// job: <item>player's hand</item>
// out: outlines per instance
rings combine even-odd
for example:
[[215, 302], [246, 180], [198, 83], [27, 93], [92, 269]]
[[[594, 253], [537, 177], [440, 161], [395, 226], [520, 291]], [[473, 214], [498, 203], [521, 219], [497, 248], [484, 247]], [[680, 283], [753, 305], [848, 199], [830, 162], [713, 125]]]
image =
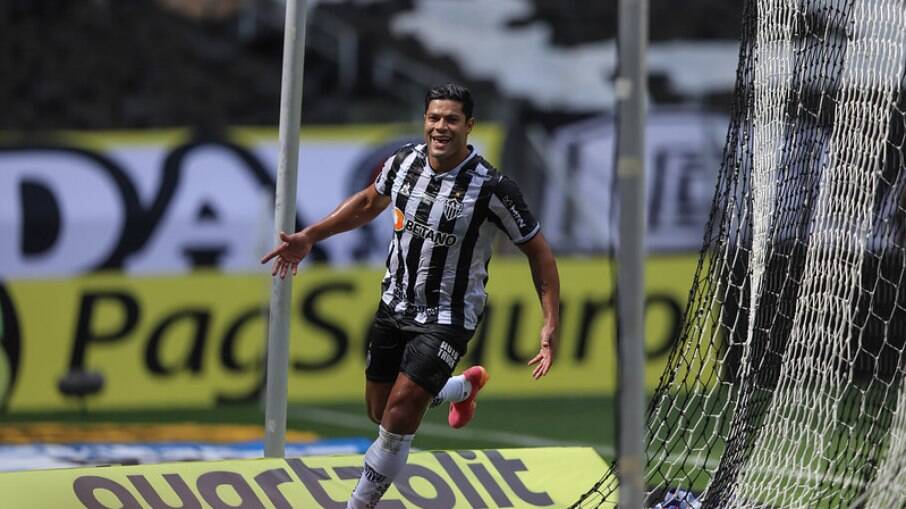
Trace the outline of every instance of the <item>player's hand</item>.
[[280, 232], [280, 244], [261, 259], [262, 265], [273, 259], [274, 261], [272, 272], [272, 276], [278, 276], [282, 279], [290, 272], [294, 277], [298, 271], [298, 265], [311, 250], [315, 242], [303, 231], [291, 235], [284, 232]]
[[536, 365], [531, 376], [536, 380], [546, 375], [549, 371], [553, 363], [554, 357], [556, 334], [555, 328], [545, 325], [541, 331], [541, 345], [539, 353], [527, 363], [529, 366]]

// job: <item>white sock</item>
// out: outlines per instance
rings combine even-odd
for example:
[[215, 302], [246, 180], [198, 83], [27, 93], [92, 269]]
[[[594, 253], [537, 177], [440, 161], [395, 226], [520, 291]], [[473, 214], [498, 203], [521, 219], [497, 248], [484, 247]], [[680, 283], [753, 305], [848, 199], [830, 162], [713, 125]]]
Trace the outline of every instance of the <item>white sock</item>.
[[373, 509], [390, 486], [393, 480], [406, 464], [411, 442], [414, 435], [402, 435], [389, 432], [380, 426], [378, 439], [370, 446], [365, 455], [363, 472], [348, 502], [347, 509]]
[[464, 400], [469, 397], [472, 389], [471, 383], [465, 379], [464, 374], [450, 377], [444, 386], [431, 402], [431, 407], [435, 407], [446, 402], [459, 402]]

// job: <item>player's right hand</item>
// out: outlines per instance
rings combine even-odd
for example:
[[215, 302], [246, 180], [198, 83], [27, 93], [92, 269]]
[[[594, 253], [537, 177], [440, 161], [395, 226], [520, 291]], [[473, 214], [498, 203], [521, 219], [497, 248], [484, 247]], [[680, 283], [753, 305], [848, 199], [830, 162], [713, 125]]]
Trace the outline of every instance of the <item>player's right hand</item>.
[[272, 272], [272, 276], [278, 276], [282, 279], [290, 272], [294, 277], [298, 271], [298, 265], [311, 250], [314, 243], [304, 230], [290, 235], [281, 231], [279, 235], [280, 240], [280, 244], [261, 259], [262, 265], [273, 259], [274, 261]]

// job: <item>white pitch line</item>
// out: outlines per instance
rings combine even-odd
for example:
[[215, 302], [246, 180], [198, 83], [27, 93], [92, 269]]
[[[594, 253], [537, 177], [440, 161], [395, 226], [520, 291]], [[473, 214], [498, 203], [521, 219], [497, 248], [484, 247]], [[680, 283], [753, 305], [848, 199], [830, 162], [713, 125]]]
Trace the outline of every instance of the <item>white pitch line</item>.
[[[479, 440], [525, 447], [593, 447], [601, 456], [614, 458], [616, 453], [613, 447], [601, 444], [589, 444], [581, 442], [556, 440], [537, 436], [469, 427], [455, 430], [445, 426], [432, 423], [422, 423], [417, 434], [469, 441]], [[360, 415], [311, 406], [295, 406], [288, 409], [288, 416], [298, 419], [326, 424], [337, 425], [359, 430], [374, 431], [375, 425], [367, 418]], [[704, 460], [698, 459], [691, 461], [686, 457], [678, 455], [671, 455], [665, 458], [667, 464], [691, 463], [700, 468], [705, 467], [713, 471], [720, 461], [710, 458]], [[778, 474], [797, 479], [812, 479], [808, 476], [790, 472]]]
[[[616, 454], [612, 447], [601, 444], [590, 444], [582, 442], [557, 440], [548, 438], [516, 433], [476, 428], [472, 427], [455, 430], [446, 426], [430, 423], [422, 423], [419, 427], [418, 434], [469, 441], [479, 440], [504, 443], [503, 444], [527, 447], [553, 446], [558, 447], [594, 447], [598, 453], [604, 456], [612, 457]], [[328, 424], [339, 425], [355, 429], [374, 431], [376, 425], [365, 417], [355, 414], [310, 406], [289, 408], [288, 413], [293, 418]]]
[[[418, 434], [467, 441], [481, 440], [525, 447], [592, 447], [602, 456], [608, 458], [616, 458], [616, 451], [612, 446], [603, 444], [590, 444], [582, 442], [558, 440], [530, 435], [471, 427], [455, 430], [443, 425], [423, 422], [419, 428]], [[373, 432], [376, 425], [362, 415], [311, 406], [295, 406], [288, 409], [288, 416], [298, 419], [308, 420], [319, 423], [343, 426], [348, 428]], [[707, 459], [703, 461], [690, 461], [699, 468], [706, 467], [713, 470], [719, 464], [717, 459]], [[677, 464], [684, 461], [689, 462], [688, 458], [672, 454], [666, 458], [666, 463]]]

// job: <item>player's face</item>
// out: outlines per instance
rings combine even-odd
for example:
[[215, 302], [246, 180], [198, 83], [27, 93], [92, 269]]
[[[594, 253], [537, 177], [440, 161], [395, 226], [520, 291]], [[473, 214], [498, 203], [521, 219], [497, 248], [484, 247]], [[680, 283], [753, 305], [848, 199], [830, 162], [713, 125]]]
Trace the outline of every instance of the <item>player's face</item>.
[[460, 102], [451, 100], [432, 100], [428, 105], [424, 119], [425, 140], [428, 148], [428, 153], [431, 165], [436, 170], [445, 171], [453, 168], [468, 156], [467, 138], [474, 124], [474, 118], [466, 118]]

